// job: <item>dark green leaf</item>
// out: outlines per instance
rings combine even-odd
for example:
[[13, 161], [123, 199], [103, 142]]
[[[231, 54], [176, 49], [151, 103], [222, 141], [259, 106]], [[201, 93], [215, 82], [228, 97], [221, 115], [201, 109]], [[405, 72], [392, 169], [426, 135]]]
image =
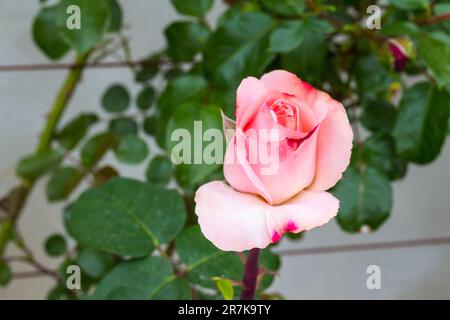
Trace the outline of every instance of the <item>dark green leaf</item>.
[[270, 33], [275, 26], [275, 24], [271, 17], [262, 13], [245, 13], [234, 16], [222, 24], [209, 38], [204, 50], [204, 57], [206, 73], [210, 79], [222, 89], [231, 88], [236, 88], [240, 81], [247, 76], [259, 76], [273, 59], [276, 56], [268, 51]]
[[156, 129], [158, 125], [158, 119], [154, 116], [148, 116], [150, 117], [146, 117], [143, 123], [143, 127], [145, 132], [149, 135], [153, 135], [156, 133]]
[[294, 49], [300, 45], [304, 37], [303, 28], [303, 21], [285, 21], [278, 26], [272, 33], [270, 39], [270, 45], [269, 50], [273, 52], [281, 53], [285, 53], [290, 51]]
[[49, 180], [47, 183], [46, 189], [47, 199], [51, 202], [62, 200], [66, 199], [77, 186], [83, 177], [83, 172], [81, 172], [77, 169], [73, 167], [66, 166], [64, 167], [60, 167], [53, 171]]
[[38, 14], [35, 19], [33, 23], [33, 36], [34, 40], [38, 46], [50, 59], [57, 60], [61, 58], [66, 54], [69, 49], [69, 47], [60, 36], [56, 23], [57, 6], [51, 6], [49, 7], [43, 7]]
[[427, 34], [423, 33], [418, 36], [418, 51], [419, 55], [423, 60], [425, 64], [430, 70], [435, 77], [440, 87], [442, 87], [450, 83], [450, 41], [444, 41], [442, 37], [437, 34]]
[[209, 10], [212, 6], [213, 2], [213, 0], [171, 0], [172, 3], [178, 12], [182, 14], [192, 16], [196, 16], [200, 17], [205, 15]]
[[148, 154], [148, 147], [145, 141], [133, 134], [131, 134], [120, 137], [118, 144], [114, 147], [114, 153], [118, 160], [124, 163], [131, 164], [137, 164], [141, 162], [145, 159]]
[[[94, 1], [88, 0], [61, 0], [58, 6], [57, 13], [57, 23], [60, 34], [66, 41], [68, 43], [80, 53], [84, 53], [91, 49], [100, 41], [110, 25], [110, 7], [109, 0], [98, 0]], [[80, 25], [80, 29], [72, 28], [72, 26], [77, 19], [76, 18], [77, 13], [79, 13]], [[72, 6], [78, 6], [79, 11], [71, 11], [67, 14], [68, 8], [75, 8]], [[70, 30], [68, 26], [71, 26]]]
[[396, 117], [396, 110], [394, 106], [388, 102], [382, 99], [378, 99], [373, 101], [369, 101], [365, 104], [361, 114], [360, 119], [361, 123], [368, 129], [372, 131], [390, 132], [394, 126], [395, 121]]
[[56, 135], [56, 139], [63, 148], [70, 150], [74, 148], [84, 137], [88, 131], [89, 127], [98, 122], [98, 117], [92, 113], [85, 113], [78, 116], [65, 125]]
[[153, 88], [151, 87], [144, 87], [139, 93], [136, 101], [137, 107], [141, 110], [147, 110], [151, 107], [155, 100], [155, 92]]
[[63, 255], [66, 251], [67, 249], [67, 245], [66, 241], [62, 235], [58, 234], [54, 234], [47, 238], [45, 242], [45, 250], [48, 255], [55, 257]]
[[190, 21], [174, 22], [165, 29], [165, 34], [168, 44], [168, 54], [173, 60], [178, 62], [187, 61], [191, 61], [196, 54], [201, 51], [209, 35], [208, 29], [198, 23]]
[[421, 82], [406, 90], [401, 101], [393, 134], [398, 152], [401, 157], [407, 160], [423, 164], [433, 161], [439, 154], [444, 142], [446, 136], [449, 114], [448, 103], [450, 99], [449, 93], [444, 90], [440, 90], [429, 83]]
[[10, 268], [8, 264], [1, 259], [0, 260], [0, 287], [6, 286], [9, 283], [12, 278], [12, 273]]
[[258, 288], [258, 294], [261, 294], [265, 290], [272, 284], [274, 279], [274, 275], [279, 268], [281, 263], [278, 255], [273, 253], [270, 249], [271, 248], [267, 248], [260, 251], [259, 262], [261, 268], [263, 268], [266, 272], [260, 281]]
[[266, 8], [272, 12], [280, 15], [289, 16], [294, 16], [301, 15], [305, 9], [305, 5], [304, 0], [262, 0], [262, 5]]
[[117, 144], [117, 137], [110, 133], [100, 133], [90, 138], [82, 148], [81, 151], [81, 161], [84, 166], [89, 167], [94, 165], [112, 148]]
[[146, 171], [146, 176], [148, 181], [152, 183], [167, 184], [170, 180], [172, 176], [173, 172], [173, 166], [171, 161], [167, 157], [163, 156], [157, 156], [151, 160], [148, 167]]
[[[164, 299], [185, 299], [189, 298], [189, 287], [183, 286], [181, 282], [176, 281], [176, 277], [173, 273], [170, 263], [162, 258], [153, 256], [146, 258], [122, 262], [117, 266], [101, 281], [94, 294], [91, 299], [135, 299], [140, 300], [155, 299], [159, 298]], [[166, 286], [171, 286], [170, 291]], [[177, 288], [181, 290], [173, 290]], [[176, 286], [173, 286], [174, 282]]]
[[131, 117], [121, 117], [113, 119], [112, 119], [109, 124], [109, 128], [108, 130], [112, 133], [119, 135], [137, 134], [138, 130], [138, 126], [136, 121]]
[[65, 223], [68, 231], [82, 247], [95, 248], [122, 255], [137, 257], [150, 254], [157, 245], [167, 243], [174, 238], [183, 226], [185, 218], [185, 210], [182, 197], [175, 191], [129, 179], [115, 177], [100, 187], [90, 189], [83, 193], [77, 201], [65, 209]]
[[109, 87], [105, 92], [102, 98], [102, 104], [105, 110], [109, 112], [120, 112], [125, 111], [128, 107], [130, 103], [130, 96], [126, 88], [118, 84], [116, 84]]
[[337, 220], [342, 229], [348, 232], [359, 232], [363, 226], [368, 226], [372, 230], [378, 229], [389, 216], [392, 205], [392, 189], [388, 179], [378, 171], [370, 166], [367, 166], [361, 169], [351, 167], [345, 172], [344, 177], [334, 188], [333, 193], [340, 201], [340, 208], [337, 216]]
[[390, 3], [394, 6], [400, 9], [407, 10], [426, 10], [429, 6], [429, 1], [427, 0], [389, 0]]
[[119, 0], [107, 0], [109, 1], [110, 9], [110, 20], [109, 27], [108, 31], [112, 32], [116, 32], [120, 30], [122, 28], [122, 24], [123, 16], [122, 9], [118, 1]]
[[77, 265], [79, 265], [83, 273], [94, 279], [99, 279], [112, 269], [116, 262], [116, 258], [112, 255], [108, 253], [92, 249], [85, 248], [81, 248], [78, 252], [75, 261]]
[[218, 277], [241, 281], [243, 270], [243, 264], [240, 259], [236, 254], [219, 250], [207, 240], [202, 234], [198, 226], [193, 226], [185, 229], [176, 239], [176, 250], [182, 262], [186, 265], [186, 269], [188, 273], [188, 278], [191, 282], [207, 288], [215, 288], [214, 277]]
[[60, 163], [63, 158], [62, 153], [52, 149], [50, 149], [45, 151], [27, 156], [21, 159], [17, 167], [17, 172], [18, 176], [31, 180], [33, 180], [47, 173], [58, 164]]
[[406, 174], [407, 166], [406, 162], [398, 157], [395, 150], [395, 143], [393, 139], [390, 135], [381, 133], [380, 132], [371, 136], [364, 142], [363, 153], [365, 163], [374, 168], [375, 168], [392, 180], [401, 178]]
[[66, 293], [66, 289], [63, 287], [59, 285], [57, 285], [50, 290], [47, 295], [47, 300], [60, 300], [60, 299], [65, 297]]

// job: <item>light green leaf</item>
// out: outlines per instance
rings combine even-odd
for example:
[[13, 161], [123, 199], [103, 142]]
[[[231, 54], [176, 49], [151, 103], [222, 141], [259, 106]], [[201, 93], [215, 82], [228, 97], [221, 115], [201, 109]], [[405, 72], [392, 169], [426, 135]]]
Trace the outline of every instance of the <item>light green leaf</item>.
[[234, 295], [234, 290], [232, 282], [228, 279], [224, 279], [219, 277], [214, 278], [217, 288], [222, 295], [225, 300], [232, 300]]
[[182, 228], [185, 218], [185, 209], [182, 197], [175, 191], [126, 178], [113, 178], [100, 187], [90, 189], [84, 192], [77, 201], [65, 209], [65, 226], [74, 239], [83, 247], [100, 249], [109, 252], [125, 256], [139, 257], [149, 255], [156, 246], [167, 243], [175, 237]]

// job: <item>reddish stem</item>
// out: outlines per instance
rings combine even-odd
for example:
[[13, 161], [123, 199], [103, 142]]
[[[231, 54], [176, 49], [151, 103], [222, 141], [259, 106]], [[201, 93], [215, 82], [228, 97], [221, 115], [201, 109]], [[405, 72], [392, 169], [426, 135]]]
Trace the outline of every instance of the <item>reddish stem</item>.
[[258, 264], [260, 248], [254, 248], [250, 250], [250, 251], [246, 261], [243, 279], [243, 289], [241, 295], [241, 300], [253, 300], [255, 297], [257, 278], [259, 272], [259, 268]]

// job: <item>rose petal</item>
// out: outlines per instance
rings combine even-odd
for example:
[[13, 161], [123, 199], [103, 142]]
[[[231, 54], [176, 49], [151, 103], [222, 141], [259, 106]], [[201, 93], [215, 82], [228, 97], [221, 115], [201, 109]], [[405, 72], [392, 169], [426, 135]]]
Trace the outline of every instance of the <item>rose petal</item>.
[[353, 135], [352, 129], [345, 110], [341, 104], [333, 99], [326, 93], [320, 92], [317, 96], [316, 106], [326, 104], [329, 109], [326, 117], [321, 124], [318, 132], [317, 147], [316, 174], [313, 182], [308, 189], [317, 191], [326, 190], [334, 186], [341, 177], [349, 164], [351, 155]]
[[311, 95], [314, 95], [316, 89], [307, 83], [302, 81], [295, 74], [282, 70], [275, 70], [265, 74], [261, 77], [261, 81], [264, 85], [268, 91], [273, 91], [291, 94], [297, 96], [307, 103]]
[[243, 128], [248, 121], [259, 110], [260, 104], [258, 103], [265, 94], [266, 93], [266, 89], [263, 83], [258, 79], [254, 77], [246, 77], [240, 84], [237, 90], [236, 101], [236, 115], [237, 125], [242, 128]]
[[339, 204], [337, 199], [327, 192], [318, 192], [304, 191], [281, 206], [272, 206], [268, 204], [260, 197], [236, 191], [225, 183], [218, 181], [213, 181], [199, 188], [195, 197], [196, 206], [195, 210], [202, 231], [206, 238], [219, 248], [226, 251], [242, 251], [254, 248], [263, 248], [273, 242], [278, 241], [285, 232], [299, 232], [319, 226], [327, 222], [336, 215]]

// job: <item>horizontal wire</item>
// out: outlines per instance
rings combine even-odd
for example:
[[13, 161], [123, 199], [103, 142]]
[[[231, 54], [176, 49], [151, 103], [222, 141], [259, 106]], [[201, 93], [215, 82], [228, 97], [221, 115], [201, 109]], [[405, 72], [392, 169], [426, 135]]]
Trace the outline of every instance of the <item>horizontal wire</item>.
[[450, 237], [439, 237], [437, 238], [415, 239], [384, 242], [372, 243], [331, 246], [316, 247], [310, 248], [277, 250], [277, 254], [286, 256], [309, 255], [331, 253], [360, 251], [379, 250], [386, 249], [405, 248], [426, 246], [450, 244]]
[[162, 61], [135, 61], [113, 62], [94, 62], [81, 64], [67, 63], [55, 63], [33, 64], [20, 64], [4, 65], [0, 65], [0, 72], [12, 72], [35, 71], [41, 71], [62, 70], [82, 68], [94, 68], [99, 69], [110, 68], [114, 68], [133, 67], [149, 65], [155, 65], [161, 63], [166, 63], [170, 61], [160, 60]]

